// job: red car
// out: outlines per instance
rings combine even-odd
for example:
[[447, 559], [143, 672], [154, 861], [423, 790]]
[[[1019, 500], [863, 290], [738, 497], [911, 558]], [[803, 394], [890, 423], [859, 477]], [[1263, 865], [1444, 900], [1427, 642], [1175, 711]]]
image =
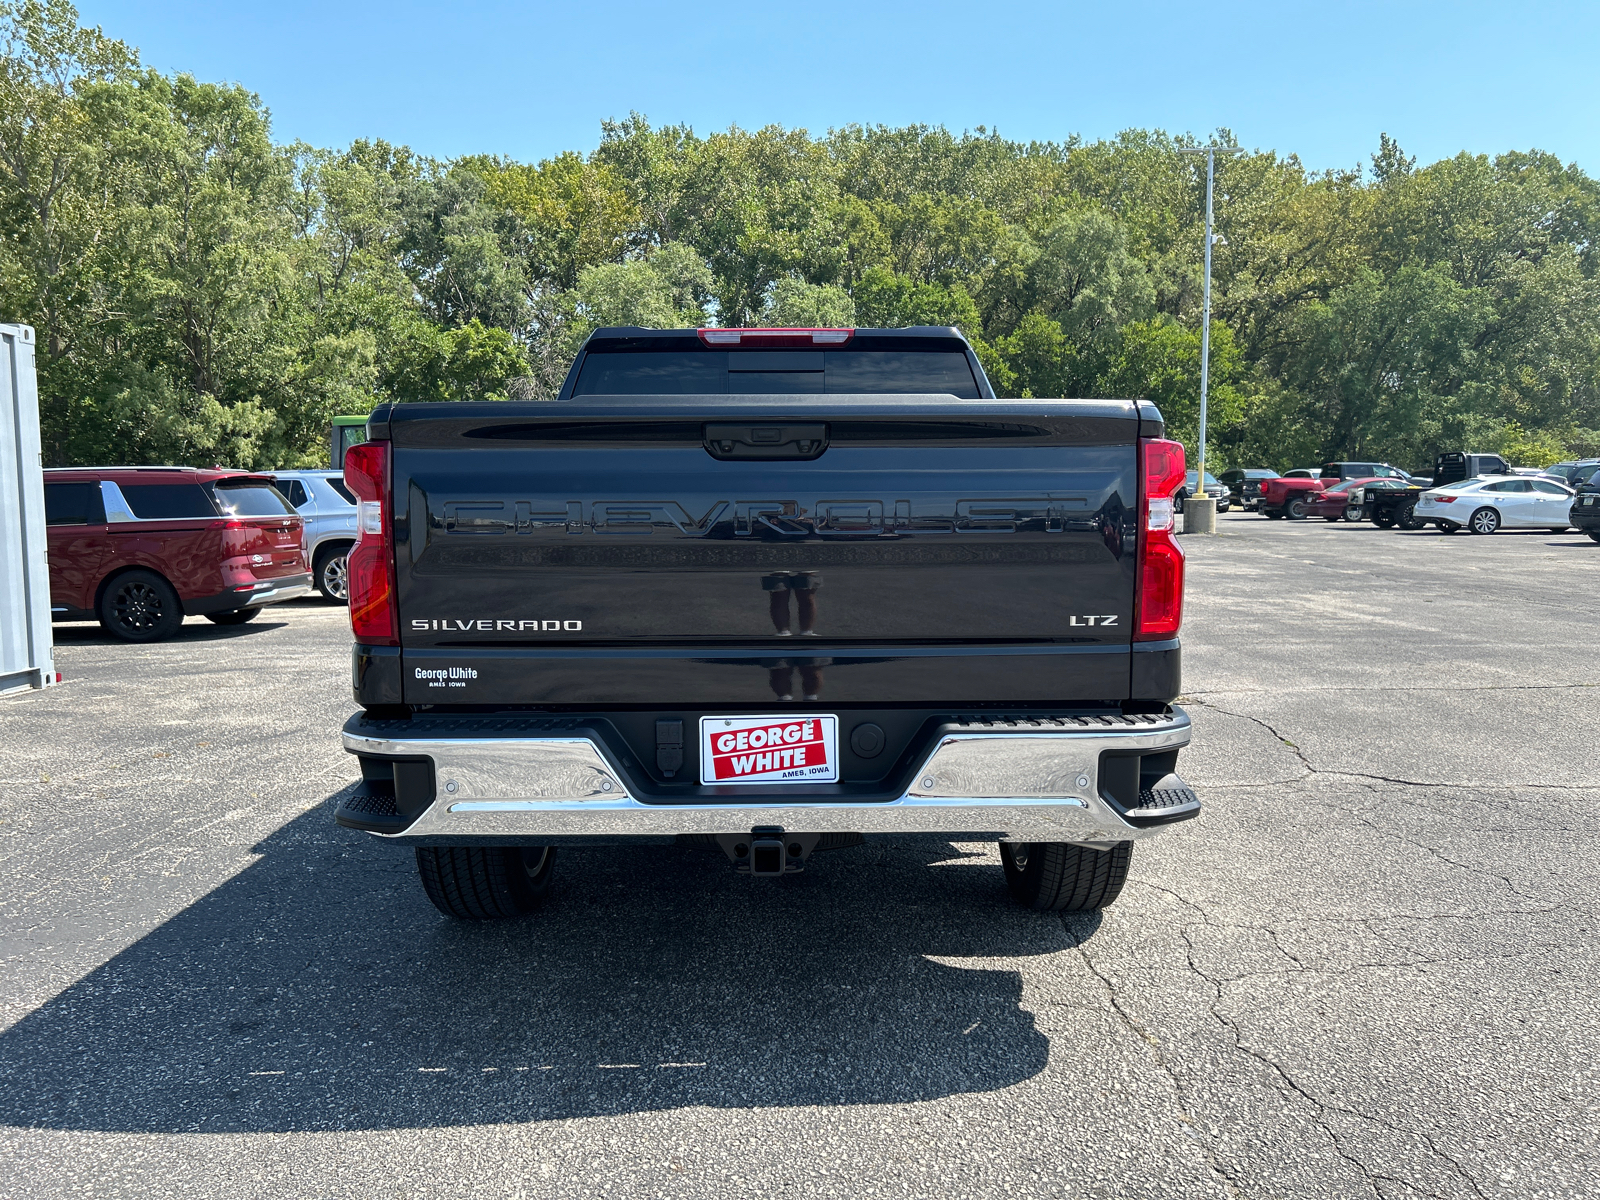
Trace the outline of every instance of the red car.
[[1344, 521], [1357, 523], [1370, 515], [1372, 492], [1388, 490], [1404, 490], [1409, 486], [1405, 481], [1386, 476], [1374, 476], [1330, 483], [1320, 492], [1309, 494], [1304, 501], [1305, 515], [1309, 517], [1321, 517], [1330, 522]]
[[115, 467], [50, 469], [44, 473], [52, 615], [55, 620], [98, 620], [109, 633], [126, 641], [153, 642], [173, 636], [186, 615], [201, 615], [218, 624], [231, 625], [249, 621], [263, 605], [311, 594], [311, 578], [304, 550], [302, 522], [266, 477], [220, 470]]

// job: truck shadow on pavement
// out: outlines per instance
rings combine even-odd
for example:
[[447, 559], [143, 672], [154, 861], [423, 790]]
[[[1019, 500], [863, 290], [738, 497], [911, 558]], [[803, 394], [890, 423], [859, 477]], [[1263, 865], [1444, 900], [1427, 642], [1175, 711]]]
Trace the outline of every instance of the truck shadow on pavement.
[[1061, 920], [1011, 905], [994, 860], [975, 861], [939, 838], [904, 838], [816, 856], [806, 874], [768, 882], [737, 876], [719, 855], [673, 847], [562, 849], [553, 894], [544, 910], [520, 922], [463, 925], [438, 916], [421, 893], [409, 851], [336, 828], [326, 805], [290, 822], [255, 848], [262, 857], [0, 1035], [0, 1121], [11, 1126], [144, 1132], [261, 1132], [404, 1128], [550, 1120], [697, 1106], [719, 1108], [909, 1102], [1008, 1087], [1044, 1070], [1049, 1043], [1024, 1008], [1017, 963], [944, 964], [929, 957], [999, 959], [1064, 951], [1091, 934], [1098, 920]]

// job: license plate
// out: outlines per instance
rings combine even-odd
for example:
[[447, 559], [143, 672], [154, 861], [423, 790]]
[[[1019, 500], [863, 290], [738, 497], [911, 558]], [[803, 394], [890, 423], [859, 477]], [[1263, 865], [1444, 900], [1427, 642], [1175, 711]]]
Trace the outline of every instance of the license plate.
[[701, 784], [726, 784], [805, 782], [835, 782], [838, 778], [837, 717], [832, 715], [785, 715], [701, 718]]

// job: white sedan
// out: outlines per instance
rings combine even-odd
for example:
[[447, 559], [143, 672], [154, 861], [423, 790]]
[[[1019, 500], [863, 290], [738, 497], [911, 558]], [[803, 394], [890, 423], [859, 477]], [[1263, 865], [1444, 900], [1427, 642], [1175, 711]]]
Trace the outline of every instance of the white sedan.
[[1446, 533], [1465, 527], [1470, 533], [1489, 534], [1501, 529], [1540, 528], [1562, 533], [1570, 526], [1569, 514], [1575, 493], [1569, 488], [1551, 480], [1513, 476], [1489, 476], [1474, 478], [1423, 492], [1416, 502], [1415, 520], [1435, 525]]

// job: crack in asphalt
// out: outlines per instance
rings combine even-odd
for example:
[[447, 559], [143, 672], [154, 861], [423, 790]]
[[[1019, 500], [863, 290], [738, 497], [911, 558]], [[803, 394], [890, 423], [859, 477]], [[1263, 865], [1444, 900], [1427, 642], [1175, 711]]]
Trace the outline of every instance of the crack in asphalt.
[[[1264, 934], [1275, 950], [1295, 966], [1281, 970], [1251, 970], [1214, 978], [1230, 983], [1259, 978], [1291, 978], [1299, 975], [1339, 978], [1362, 971], [1419, 968], [1431, 966], [1514, 960], [1529, 957], [1551, 947], [1537, 946], [1505, 953], [1487, 953], [1452, 956], [1410, 955], [1410, 947], [1388, 935], [1378, 926], [1380, 922], [1400, 920], [1470, 919], [1465, 917], [1423, 916], [1408, 914], [1380, 914], [1367, 916], [1295, 918], [1294, 923], [1350, 925], [1361, 926], [1383, 943], [1407, 954], [1404, 958], [1354, 962], [1340, 967], [1321, 967], [1308, 963], [1283, 944], [1279, 929], [1273, 925], [1219, 920], [1191, 901], [1170, 889], [1146, 880], [1137, 880], [1139, 885], [1167, 896], [1199, 913], [1201, 924], [1220, 931], [1246, 931]], [[1543, 908], [1524, 910], [1497, 910], [1497, 915], [1542, 915], [1563, 910], [1580, 911], [1560, 904]], [[1196, 922], [1190, 922], [1180, 928], [1191, 928]]]
[[[1412, 787], [1456, 789], [1478, 791], [1487, 788], [1504, 788], [1508, 790], [1548, 790], [1570, 792], [1589, 792], [1592, 788], [1575, 785], [1536, 783], [1497, 784], [1490, 785], [1461, 783], [1446, 781], [1416, 780], [1373, 773], [1319, 767], [1314, 764], [1299, 745], [1285, 736], [1270, 723], [1258, 717], [1228, 709], [1192, 694], [1188, 694], [1182, 699], [1222, 714], [1246, 720], [1260, 727], [1293, 751], [1305, 769], [1305, 774], [1293, 780], [1275, 781], [1274, 786], [1302, 781], [1312, 775], [1323, 775], [1371, 780]], [[1266, 785], [1232, 784], [1227, 786], [1245, 787]]]
[[1159, 1040], [1125, 1008], [1112, 980], [1104, 974], [1086, 948], [1085, 939], [1078, 937], [1068, 925], [1064, 914], [1062, 925], [1089, 972], [1097, 979], [1105, 990], [1111, 1008], [1122, 1024], [1146, 1045], [1156, 1065], [1167, 1078], [1178, 1104], [1178, 1115], [1191, 1141], [1201, 1153], [1207, 1168], [1217, 1179], [1224, 1194], [1235, 1200], [1242, 1196], [1236, 1174], [1225, 1167], [1197, 1131], [1199, 1123], [1190, 1111], [1190, 1101], [1185, 1087], [1176, 1069], [1166, 1056]]
[[[1326, 1119], [1330, 1112], [1358, 1121], [1366, 1121], [1399, 1136], [1417, 1138], [1482, 1200], [1488, 1199], [1478, 1182], [1457, 1159], [1440, 1148], [1428, 1132], [1400, 1127], [1380, 1117], [1323, 1098], [1313, 1093], [1270, 1055], [1247, 1044], [1237, 1023], [1218, 1010], [1224, 1001], [1223, 985], [1257, 974], [1287, 974], [1274, 972], [1249, 973], [1236, 977], [1216, 978], [1195, 961], [1196, 948], [1190, 932], [1196, 922], [1190, 921], [1176, 930], [1185, 943], [1185, 961], [1191, 973], [1206, 985], [1211, 994], [1207, 1007], [1210, 1016], [1229, 1034], [1234, 1049], [1268, 1069], [1283, 1085], [1278, 1091], [1298, 1096], [1314, 1108], [1314, 1123], [1326, 1134], [1335, 1153], [1355, 1168], [1376, 1197], [1384, 1200], [1380, 1184], [1390, 1184], [1433, 1197], [1438, 1196], [1415, 1182], [1387, 1175], [1370, 1167], [1351, 1150]], [[1308, 973], [1341, 974], [1309, 968], [1277, 941], [1276, 931], [1266, 926], [1246, 926], [1216, 920], [1203, 906], [1169, 888], [1146, 883], [1153, 890], [1166, 894], [1198, 915], [1199, 923], [1216, 929], [1259, 928], [1266, 931], [1278, 950]], [[1076, 948], [1110, 995], [1112, 1005], [1127, 1025], [1153, 1046], [1159, 1045], [1153, 1034], [1128, 1013], [1118, 997], [1112, 980], [1095, 964], [1080, 943]], [[1161, 1066], [1179, 1087], [1176, 1071], [1158, 1055]], [[1356, 919], [1360, 924], [1373, 918]]]

